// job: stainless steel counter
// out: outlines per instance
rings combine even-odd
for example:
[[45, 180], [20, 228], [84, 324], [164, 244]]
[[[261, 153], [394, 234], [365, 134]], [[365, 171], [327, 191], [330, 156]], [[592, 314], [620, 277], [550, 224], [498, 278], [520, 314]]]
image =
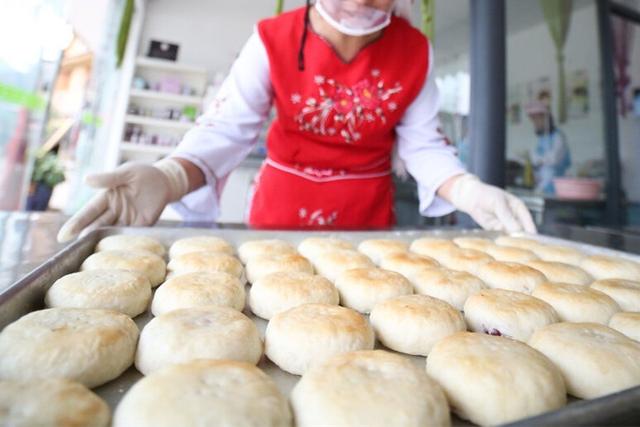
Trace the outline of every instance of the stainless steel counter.
[[58, 244], [55, 238], [57, 231], [63, 223], [66, 217], [60, 214], [49, 213], [0, 212], [0, 291], [25, 275], [47, 259], [65, 245]]

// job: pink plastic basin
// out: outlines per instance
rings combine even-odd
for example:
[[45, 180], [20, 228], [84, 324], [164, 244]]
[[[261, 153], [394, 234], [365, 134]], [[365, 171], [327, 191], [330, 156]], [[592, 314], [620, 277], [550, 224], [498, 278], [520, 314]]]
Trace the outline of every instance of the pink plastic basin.
[[561, 177], [561, 178], [554, 178], [554, 184], [557, 197], [569, 199], [591, 200], [599, 198], [602, 186], [600, 181], [596, 179], [586, 178]]

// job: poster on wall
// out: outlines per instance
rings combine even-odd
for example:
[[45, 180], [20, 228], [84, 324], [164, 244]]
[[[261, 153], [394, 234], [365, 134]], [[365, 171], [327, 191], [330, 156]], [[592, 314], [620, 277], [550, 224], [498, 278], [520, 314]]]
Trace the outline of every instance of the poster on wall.
[[540, 101], [546, 104], [550, 109], [552, 105], [552, 87], [551, 82], [549, 77], [542, 77], [538, 79], [533, 81], [528, 84], [528, 101]]
[[589, 99], [589, 80], [587, 70], [578, 70], [569, 74], [568, 78], [569, 98], [569, 105], [568, 112], [570, 118], [583, 118], [588, 116], [590, 110]]
[[509, 88], [507, 97], [508, 101], [507, 108], [507, 114], [508, 122], [512, 125], [516, 125], [521, 123], [522, 119], [523, 85], [517, 85]]

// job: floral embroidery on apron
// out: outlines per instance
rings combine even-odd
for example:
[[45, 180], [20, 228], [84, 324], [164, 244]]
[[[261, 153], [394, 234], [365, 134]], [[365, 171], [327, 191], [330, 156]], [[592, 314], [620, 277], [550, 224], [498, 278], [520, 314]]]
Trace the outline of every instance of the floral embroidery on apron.
[[308, 212], [307, 208], [299, 208], [298, 215], [300, 220], [299, 225], [306, 226], [320, 226], [333, 225], [338, 217], [338, 211], [333, 211], [326, 215], [324, 214], [323, 209], [318, 209], [312, 212]]
[[371, 73], [371, 79], [366, 78], [351, 87], [345, 86], [334, 79], [319, 75], [315, 76], [314, 81], [317, 87], [317, 96], [309, 96], [303, 101], [302, 95], [298, 93], [293, 93], [290, 98], [292, 105], [301, 104], [301, 108], [295, 118], [300, 130], [310, 132], [317, 135], [330, 136], [339, 135], [345, 142], [350, 143], [361, 140], [362, 135], [359, 129], [364, 123], [374, 123], [378, 121], [384, 125], [387, 120], [385, 113], [394, 111], [398, 108], [398, 104], [392, 100], [393, 96], [402, 91], [402, 85], [398, 82], [388, 88], [378, 69], [373, 69]]

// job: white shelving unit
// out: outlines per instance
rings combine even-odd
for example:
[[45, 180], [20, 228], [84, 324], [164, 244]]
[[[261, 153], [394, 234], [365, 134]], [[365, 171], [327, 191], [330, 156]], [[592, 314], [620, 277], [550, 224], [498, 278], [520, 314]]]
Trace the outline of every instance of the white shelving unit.
[[164, 156], [168, 155], [172, 151], [174, 147], [152, 145], [146, 144], [134, 143], [123, 141], [121, 144], [121, 151], [125, 153], [136, 154], [149, 154], [155, 156]]
[[[180, 84], [190, 88], [198, 95], [172, 93], [151, 89], [142, 89], [131, 87], [127, 94], [127, 111], [132, 104], [142, 111], [173, 109], [179, 110], [188, 106], [194, 106], [200, 111], [202, 107], [203, 97], [207, 80], [207, 73], [204, 68], [166, 60], [142, 57], [136, 57], [133, 75], [142, 78], [152, 87], [167, 78], [173, 78], [179, 80]], [[148, 144], [140, 142], [126, 141], [126, 127], [133, 125], [140, 128], [145, 135], [156, 135], [173, 138], [178, 142], [186, 132], [195, 125], [191, 121], [173, 120], [145, 115], [127, 114], [124, 117], [124, 126], [119, 147], [119, 162], [130, 160], [153, 162], [169, 154], [175, 147], [169, 146]]]
[[176, 120], [160, 119], [151, 117], [132, 115], [126, 115], [125, 118], [125, 123], [134, 124], [140, 125], [152, 128], [163, 128], [183, 130], [185, 131], [190, 129], [195, 124], [191, 122], [180, 121]]
[[196, 76], [206, 75], [204, 68], [196, 66], [184, 64], [168, 60], [145, 57], [136, 57], [136, 65], [138, 69], [145, 68], [155, 71], [162, 71], [174, 74], [182, 74], [180, 75], [190, 74]]
[[203, 98], [195, 96], [179, 95], [143, 89], [131, 89], [129, 94], [130, 98], [137, 99], [147, 99], [151, 100], [168, 102], [187, 105], [200, 103]]

